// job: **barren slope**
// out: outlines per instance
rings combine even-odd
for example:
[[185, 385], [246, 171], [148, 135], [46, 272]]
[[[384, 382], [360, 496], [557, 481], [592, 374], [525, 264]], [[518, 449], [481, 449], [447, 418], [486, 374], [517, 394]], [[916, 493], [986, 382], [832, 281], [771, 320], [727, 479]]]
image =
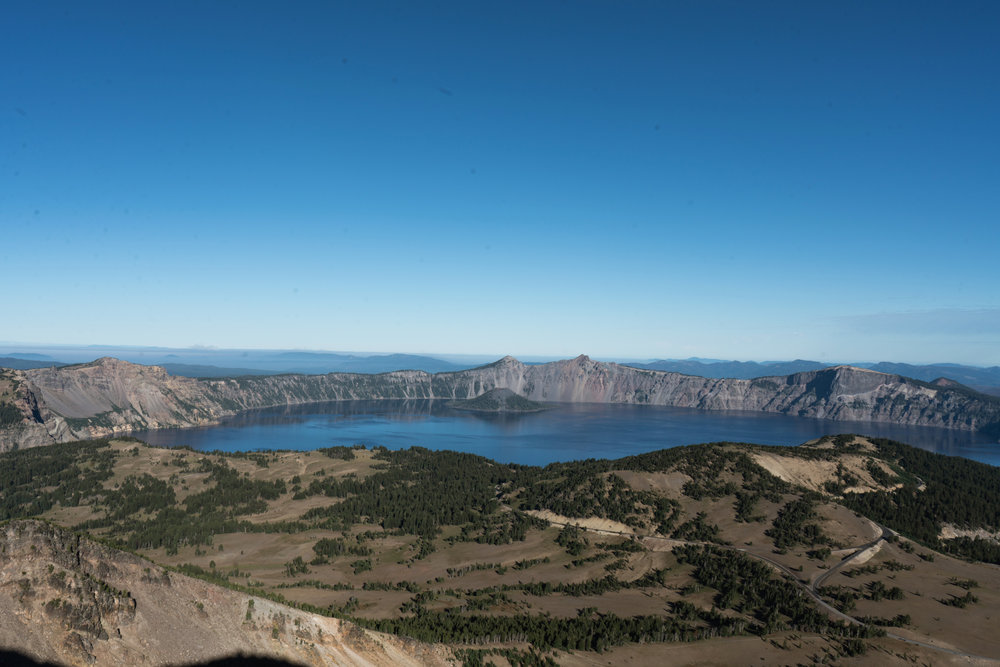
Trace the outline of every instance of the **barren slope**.
[[36, 659], [67, 664], [143, 664], [154, 665], [198, 662], [240, 654], [265, 656], [314, 665], [408, 665], [448, 664], [449, 650], [362, 629], [350, 623], [310, 614], [171, 572], [142, 559], [98, 544], [37, 521], [14, 521], [0, 529], [0, 548], [4, 553], [0, 575], [0, 648], [17, 651]]

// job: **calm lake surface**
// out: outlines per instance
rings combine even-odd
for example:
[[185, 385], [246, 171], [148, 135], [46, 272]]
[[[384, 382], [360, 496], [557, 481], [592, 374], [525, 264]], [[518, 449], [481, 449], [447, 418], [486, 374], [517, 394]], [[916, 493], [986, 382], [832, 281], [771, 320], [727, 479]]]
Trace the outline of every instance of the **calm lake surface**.
[[716, 441], [750, 442], [759, 444], [793, 446], [825, 434], [854, 433], [890, 438], [939, 453], [960, 456], [1000, 466], [1000, 444], [994, 439], [963, 432], [925, 427], [905, 427], [869, 422], [840, 422], [762, 413], [705, 411], [655, 406], [591, 404], [560, 404], [544, 412], [503, 416], [479, 414], [451, 409], [441, 401], [359, 401], [326, 403], [252, 411], [231, 418], [214, 427], [134, 432], [135, 436], [156, 446], [189, 446], [197, 450], [248, 451], [267, 449], [308, 450], [335, 445], [381, 445], [393, 450], [418, 446], [474, 453], [499, 461], [533, 465], [588, 458], [617, 458], [675, 446]]

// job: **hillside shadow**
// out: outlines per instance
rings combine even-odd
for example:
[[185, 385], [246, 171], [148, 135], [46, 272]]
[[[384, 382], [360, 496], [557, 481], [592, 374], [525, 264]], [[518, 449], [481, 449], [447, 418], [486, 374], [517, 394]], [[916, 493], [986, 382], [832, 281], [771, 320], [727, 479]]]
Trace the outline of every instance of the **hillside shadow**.
[[[238, 654], [231, 656], [207, 661], [178, 663], [171, 663], [171, 667], [300, 667], [301, 663], [297, 663], [273, 658], [256, 656], [246, 656]], [[0, 649], [0, 665], [7, 667], [62, 667], [60, 664], [36, 660], [30, 656], [17, 651]]]

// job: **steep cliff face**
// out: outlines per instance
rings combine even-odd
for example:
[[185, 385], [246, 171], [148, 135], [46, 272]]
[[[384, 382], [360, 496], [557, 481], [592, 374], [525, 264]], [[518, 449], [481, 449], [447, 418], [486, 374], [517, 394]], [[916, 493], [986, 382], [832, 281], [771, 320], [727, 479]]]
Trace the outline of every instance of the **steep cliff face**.
[[199, 382], [204, 397], [224, 410], [233, 411], [286, 405], [345, 400], [418, 399], [434, 398], [431, 389], [433, 376], [421, 371], [398, 371], [375, 375], [336, 373], [325, 375], [296, 375], [262, 376], [207, 380]]
[[345, 621], [315, 615], [167, 571], [141, 558], [100, 545], [48, 524], [35, 521], [13, 521], [0, 528], [0, 649], [16, 651], [31, 658], [62, 664], [188, 664], [242, 654], [265, 656], [304, 665], [446, 665], [452, 654], [445, 648], [366, 630]]
[[0, 450], [103, 436], [131, 430], [206, 425], [243, 410], [295, 404], [347, 400], [428, 399], [462, 400], [474, 398], [494, 389], [507, 389], [535, 401], [649, 404], [710, 410], [760, 411], [838, 420], [874, 421], [992, 432], [1000, 428], [1000, 400], [961, 387], [933, 385], [889, 374], [843, 366], [790, 375], [745, 380], [704, 378], [598, 362], [584, 356], [530, 367], [509, 356], [480, 368], [432, 375], [419, 371], [400, 371], [375, 375], [336, 373], [317, 376], [290, 375], [201, 380], [169, 376], [162, 368], [142, 366], [107, 358], [72, 367], [5, 372], [6, 392], [0, 397], [6, 421], [0, 427]]
[[19, 445], [45, 444], [45, 440], [57, 442], [81, 438], [99, 437], [145, 428], [188, 427], [211, 423], [228, 412], [220, 408], [215, 401], [207, 400], [204, 389], [197, 380], [170, 376], [160, 367], [139, 365], [110, 358], [101, 358], [92, 363], [60, 368], [48, 368], [17, 372], [22, 397], [21, 404], [25, 419], [19, 430]]
[[[760, 411], [834, 420], [874, 421], [913, 425], [926, 425], [966, 430], [978, 430], [1000, 422], [1000, 401], [962, 388], [938, 387], [898, 376], [844, 366], [790, 375], [743, 380], [703, 378], [672, 373], [642, 370], [615, 364], [595, 362], [582, 355], [575, 359], [528, 367], [519, 364], [520, 376], [485, 374], [484, 384], [494, 381], [537, 401], [631, 403], [718, 410]], [[465, 373], [474, 374], [482, 369], [474, 369]]]

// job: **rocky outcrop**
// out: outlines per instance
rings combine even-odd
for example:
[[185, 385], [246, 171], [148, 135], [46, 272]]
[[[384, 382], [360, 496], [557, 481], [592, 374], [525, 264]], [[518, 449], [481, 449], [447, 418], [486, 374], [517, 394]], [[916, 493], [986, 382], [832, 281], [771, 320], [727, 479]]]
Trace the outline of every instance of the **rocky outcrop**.
[[20, 411], [21, 419], [0, 428], [0, 451], [81, 439], [107, 436], [145, 428], [187, 427], [214, 423], [219, 417], [233, 413], [222, 408], [205, 394], [205, 388], [195, 380], [170, 376], [160, 367], [139, 365], [110, 358], [102, 358], [87, 364], [22, 371], [3, 370], [0, 382], [7, 385], [6, 405]]
[[940, 387], [898, 376], [844, 366], [784, 376], [758, 378], [750, 380], [715, 379], [638, 369], [611, 363], [600, 363], [582, 356], [573, 359], [528, 367], [509, 357], [488, 366], [450, 375], [462, 378], [448, 387], [435, 376], [434, 389], [454, 394], [504, 387], [537, 401], [650, 404], [711, 410], [761, 411], [824, 419], [885, 422], [913, 425], [925, 425], [973, 431], [996, 426], [1000, 421], [1000, 401], [962, 387]]
[[452, 656], [446, 648], [362, 629], [348, 622], [303, 612], [262, 598], [256, 598], [166, 570], [139, 557], [97, 544], [60, 528], [36, 521], [14, 521], [0, 528], [0, 651], [14, 651], [35, 660], [64, 664], [131, 665], [189, 664], [239, 655], [252, 655], [311, 665], [446, 665]]
[[434, 399], [469, 400], [495, 389], [508, 389], [533, 401], [647, 404], [713, 410], [759, 411], [837, 420], [872, 421], [976, 431], [1000, 432], [1000, 400], [959, 386], [926, 383], [894, 375], [845, 366], [781, 376], [751, 379], [713, 379], [598, 362], [584, 356], [530, 367], [509, 356], [480, 368], [431, 375], [420, 371], [400, 371], [375, 375], [351, 374], [257, 376], [202, 380], [169, 376], [163, 369], [106, 358], [84, 365], [22, 371], [3, 371], [10, 388], [6, 399], [22, 416], [0, 427], [0, 449], [106, 436], [139, 429], [187, 427], [215, 423], [219, 418], [249, 409], [340, 400]]

